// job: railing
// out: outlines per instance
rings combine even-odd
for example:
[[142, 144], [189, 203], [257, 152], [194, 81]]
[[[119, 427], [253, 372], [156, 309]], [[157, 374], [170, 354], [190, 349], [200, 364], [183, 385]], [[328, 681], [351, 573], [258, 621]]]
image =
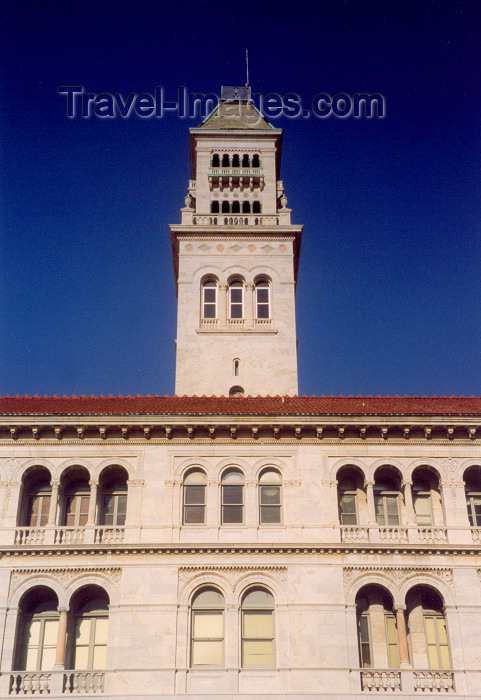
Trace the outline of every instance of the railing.
[[380, 542], [407, 543], [408, 541], [408, 533], [407, 528], [403, 527], [389, 527], [379, 526], [379, 536]]
[[228, 319], [227, 322], [227, 327], [228, 329], [239, 330], [243, 329], [245, 326], [245, 319]]
[[413, 671], [414, 685], [414, 691], [417, 693], [447, 693], [454, 692], [454, 673], [451, 671]]
[[43, 545], [45, 538], [45, 528], [36, 528], [19, 527], [15, 529], [15, 534], [14, 545]]
[[216, 329], [218, 325], [218, 319], [201, 319], [201, 328], [206, 329]]
[[341, 526], [341, 542], [369, 542], [369, 530], [367, 527], [355, 526]]
[[240, 167], [239, 168], [227, 167], [211, 167], [208, 172], [209, 177], [228, 176], [238, 176], [255, 177], [259, 177], [263, 176], [263, 169], [259, 167], [259, 168], [248, 167], [244, 168]]
[[443, 527], [418, 527], [418, 534], [420, 543], [443, 543], [447, 542], [447, 528]]
[[69, 694], [90, 694], [103, 693], [104, 689], [105, 672], [87, 671], [73, 671], [64, 674], [64, 683], [63, 692]]
[[52, 673], [40, 672], [18, 672], [10, 675], [9, 694], [14, 695], [46, 695], [50, 693], [50, 685]]
[[125, 529], [124, 527], [113, 527], [103, 526], [101, 527], [96, 527], [94, 537], [94, 543], [102, 543], [107, 544], [120, 543], [124, 541]]
[[216, 213], [218, 214], [206, 215], [195, 215], [193, 218], [193, 224], [197, 225], [279, 225], [279, 217], [275, 215], [247, 214], [236, 214]]
[[83, 544], [85, 537], [85, 527], [75, 528], [61, 527], [55, 529], [54, 544]]
[[472, 540], [474, 544], [481, 544], [481, 529], [471, 528], [471, 530]]
[[272, 325], [272, 319], [254, 319], [254, 327], [257, 328], [264, 328], [268, 327]]
[[388, 670], [361, 670], [361, 686], [363, 691], [372, 692], [400, 692], [401, 688], [401, 675], [400, 671]]

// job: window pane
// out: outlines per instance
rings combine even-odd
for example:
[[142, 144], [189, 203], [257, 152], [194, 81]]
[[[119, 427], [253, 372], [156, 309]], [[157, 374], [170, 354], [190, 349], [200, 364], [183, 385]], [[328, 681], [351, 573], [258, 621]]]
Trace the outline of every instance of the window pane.
[[242, 303], [242, 288], [231, 288], [231, 302], [234, 303]]
[[76, 632], [76, 643], [82, 645], [89, 644], [90, 636], [90, 628], [91, 620], [87, 619], [81, 619], [77, 621]]
[[448, 647], [443, 645], [440, 649], [441, 664], [441, 668], [444, 669], [448, 669], [451, 667], [450, 662]]
[[269, 317], [269, 306], [264, 304], [258, 304], [257, 307], [257, 318], [262, 319], [268, 319]]
[[95, 641], [96, 644], [107, 644], [108, 634], [108, 618], [96, 618]]
[[214, 303], [215, 305], [216, 296], [216, 292], [215, 288], [206, 288], [208, 287], [204, 288], [204, 301], [207, 303]]
[[261, 523], [280, 523], [281, 519], [280, 515], [280, 506], [261, 506], [260, 512], [261, 514]]
[[273, 616], [271, 611], [243, 611], [243, 634], [245, 638], [255, 638], [264, 639], [273, 637]]
[[438, 617], [437, 620], [437, 628], [439, 643], [442, 645], [447, 645], [448, 643], [446, 629], [445, 621], [443, 617]]
[[222, 654], [223, 650], [223, 644], [222, 640], [214, 641], [200, 641], [194, 640], [192, 647], [192, 665], [210, 665], [221, 666], [223, 662]]
[[125, 525], [127, 504], [127, 494], [121, 494], [117, 496], [117, 514], [116, 525], [121, 526]]
[[242, 304], [231, 304], [231, 313], [230, 315], [232, 319], [242, 318]]
[[45, 620], [44, 627], [44, 646], [56, 646], [57, 642], [58, 630], [58, 620]]
[[378, 525], [384, 526], [385, 524], [384, 509], [383, 496], [375, 496], [375, 509], [376, 521]]
[[43, 649], [42, 657], [40, 665], [40, 670], [52, 670], [54, 666], [55, 662], [56, 654], [56, 645], [52, 646]]
[[419, 525], [432, 525], [431, 500], [429, 495], [418, 495], [415, 499], [414, 503], [414, 507], [416, 516], [416, 523]]
[[280, 487], [276, 486], [260, 486], [261, 504], [266, 505], [280, 505]]
[[223, 504], [242, 504], [243, 500], [243, 486], [222, 486], [223, 494]]
[[388, 523], [390, 525], [399, 525], [398, 501], [397, 496], [392, 496], [385, 496], [387, 515]]
[[88, 670], [88, 662], [89, 646], [77, 646], [75, 650], [74, 668], [78, 670]]
[[199, 638], [218, 639], [223, 637], [223, 613], [220, 611], [194, 611], [193, 616], [193, 634], [195, 638]]
[[206, 318], [215, 318], [216, 316], [216, 308], [215, 304], [209, 304], [205, 303], [204, 306], [203, 317]]
[[105, 644], [100, 646], [95, 646], [93, 651], [93, 655], [92, 668], [95, 669], [106, 669], [106, 664], [107, 648]]
[[184, 523], [189, 524], [204, 523], [204, 505], [200, 506], [186, 506], [184, 509]]
[[199, 504], [204, 504], [205, 500], [205, 487], [201, 485], [197, 486], [188, 486], [184, 487], [184, 496], [186, 505]]
[[273, 653], [273, 642], [268, 640], [262, 641], [245, 640], [243, 644], [243, 665], [247, 667], [250, 666], [272, 666], [274, 662]]
[[258, 303], [268, 303], [269, 299], [268, 294], [269, 296], [268, 288], [266, 287], [257, 287], [257, 299]]
[[389, 668], [399, 668], [399, 659], [397, 639], [397, 632], [396, 628], [395, 619], [393, 615], [386, 615], [386, 633], [388, 646], [389, 664]]
[[231, 505], [229, 506], [223, 506], [222, 511], [222, 519], [223, 523], [242, 523], [243, 519], [243, 506], [237, 506]]

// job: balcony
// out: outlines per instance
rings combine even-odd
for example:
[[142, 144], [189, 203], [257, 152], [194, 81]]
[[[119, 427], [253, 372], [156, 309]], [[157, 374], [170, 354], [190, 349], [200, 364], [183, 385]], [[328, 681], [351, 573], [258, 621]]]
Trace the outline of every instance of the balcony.
[[410, 695], [414, 693], [425, 694], [445, 694], [454, 693], [455, 689], [454, 676], [454, 670], [431, 670], [361, 669], [360, 674], [361, 688], [364, 693], [383, 694], [401, 693]]
[[92, 544], [115, 544], [124, 542], [125, 536], [125, 527], [117, 526], [73, 527], [56, 527], [30, 528], [32, 527], [19, 527], [15, 528], [14, 537], [14, 544], [21, 546], [44, 545], [69, 545]]
[[268, 226], [279, 225], [280, 221], [280, 217], [276, 215], [246, 214], [217, 213], [208, 215], [194, 215], [191, 222], [195, 225], [208, 226], [255, 226], [259, 225], [264, 226]]
[[[356, 525], [343, 525], [340, 527], [341, 533], [341, 541], [348, 543], [366, 543], [377, 544], [381, 543], [392, 544], [446, 544], [448, 541], [448, 531], [447, 527], [437, 526], [423, 527], [389, 526], [380, 526], [372, 527]], [[481, 540], [476, 543], [481, 543]]]
[[10, 674], [9, 689], [9, 695], [13, 696], [50, 695], [85, 695], [100, 694], [104, 692], [105, 672], [101, 671], [69, 671], [63, 672], [23, 671]]
[[247, 187], [252, 190], [256, 187], [263, 189], [264, 185], [264, 178], [263, 171], [261, 167], [256, 168], [252, 167], [211, 167], [208, 172], [208, 178], [210, 190], [217, 187], [221, 190], [227, 187], [231, 189], [238, 187], [242, 190]]

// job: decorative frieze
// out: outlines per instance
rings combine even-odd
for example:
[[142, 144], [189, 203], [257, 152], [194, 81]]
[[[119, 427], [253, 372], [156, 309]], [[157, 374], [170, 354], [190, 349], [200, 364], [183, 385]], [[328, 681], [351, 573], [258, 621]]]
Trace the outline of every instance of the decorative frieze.
[[453, 569], [448, 567], [410, 566], [366, 566], [353, 566], [343, 567], [343, 577], [345, 586], [350, 587], [354, 582], [373, 574], [379, 574], [386, 578], [386, 582], [392, 582], [397, 586], [401, 586], [411, 577], [425, 574], [434, 576], [450, 586], [454, 586]]
[[13, 569], [11, 573], [12, 590], [14, 590], [24, 582], [30, 579], [43, 575], [47, 575], [56, 579], [66, 586], [73, 580], [81, 576], [86, 576], [98, 574], [105, 576], [117, 584], [120, 580], [122, 572], [121, 567], [72, 567], [52, 568], [40, 567], [38, 568], [25, 568]]

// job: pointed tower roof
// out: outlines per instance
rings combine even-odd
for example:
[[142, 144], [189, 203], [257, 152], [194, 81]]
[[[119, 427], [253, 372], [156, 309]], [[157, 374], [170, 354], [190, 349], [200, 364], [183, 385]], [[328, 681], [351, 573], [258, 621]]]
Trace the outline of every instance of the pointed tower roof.
[[[275, 128], [265, 119], [255, 106], [249, 95], [249, 99], [228, 99], [222, 98], [218, 104], [204, 120], [199, 128], [204, 129], [226, 130], [227, 129], [255, 129], [270, 130]], [[226, 89], [222, 87], [223, 93]]]

